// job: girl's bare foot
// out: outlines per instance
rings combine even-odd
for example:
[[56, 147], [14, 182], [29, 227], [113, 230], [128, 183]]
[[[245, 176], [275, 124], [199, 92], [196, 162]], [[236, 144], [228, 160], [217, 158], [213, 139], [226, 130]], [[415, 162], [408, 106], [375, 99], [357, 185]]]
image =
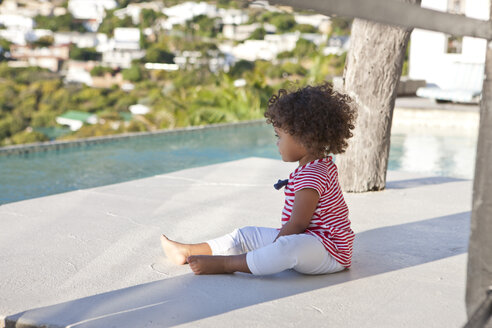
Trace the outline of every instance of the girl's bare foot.
[[189, 262], [190, 267], [196, 275], [207, 274], [233, 273], [226, 271], [226, 260], [227, 256], [209, 256], [199, 255], [197, 256], [191, 256], [187, 258], [188, 264]]
[[229, 273], [240, 272], [251, 273], [247, 265], [246, 254], [240, 254], [242, 255], [224, 256], [206, 256], [202, 255], [198, 256], [189, 256], [187, 260], [190, 266], [194, 273], [198, 275], [203, 274], [212, 274]]
[[186, 264], [187, 257], [191, 255], [191, 253], [187, 245], [183, 244], [170, 240], [163, 234], [160, 239], [161, 239], [161, 244], [164, 251], [167, 257], [174, 263], [179, 265]]

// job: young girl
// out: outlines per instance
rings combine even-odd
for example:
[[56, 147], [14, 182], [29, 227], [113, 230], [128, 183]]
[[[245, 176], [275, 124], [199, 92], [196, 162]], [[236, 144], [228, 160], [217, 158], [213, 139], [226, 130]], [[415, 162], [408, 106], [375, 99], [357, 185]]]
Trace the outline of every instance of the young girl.
[[289, 269], [305, 274], [322, 274], [338, 272], [350, 267], [354, 234], [350, 227], [348, 216], [348, 209], [339, 185], [337, 169], [329, 153], [336, 154], [344, 152], [347, 146], [347, 139], [351, 137], [356, 113], [349, 97], [334, 90], [330, 84], [326, 83], [318, 86], [309, 86], [290, 92], [283, 89], [270, 98], [266, 113], [267, 123], [272, 124], [278, 138], [277, 145], [283, 161], [290, 162], [298, 162], [299, 166], [291, 173], [285, 187], [285, 203], [282, 213], [282, 228], [244, 227], [224, 236], [200, 244], [183, 244], [173, 241], [162, 235], [161, 241], [164, 252], [169, 259], [178, 264], [188, 263], [195, 274], [209, 274], [243, 272], [258, 275], [274, 274]]

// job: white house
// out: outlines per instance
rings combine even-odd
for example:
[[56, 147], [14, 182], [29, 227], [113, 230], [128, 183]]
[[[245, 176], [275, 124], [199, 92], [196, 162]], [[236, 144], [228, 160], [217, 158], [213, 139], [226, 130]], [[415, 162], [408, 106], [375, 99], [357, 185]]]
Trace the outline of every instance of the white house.
[[0, 24], [5, 26], [6, 28], [11, 29], [17, 29], [26, 31], [31, 30], [33, 29], [35, 25], [34, 20], [33, 18], [23, 16], [16, 14], [0, 14]]
[[243, 87], [247, 85], [247, 81], [246, 80], [241, 78], [242, 79], [237, 79], [233, 81], [233, 85], [238, 88]]
[[227, 56], [216, 56], [218, 57], [210, 58], [208, 64], [208, 65], [211, 72], [215, 73], [222, 70], [228, 71], [229, 70], [231, 65], [230, 64], [228, 60]]
[[248, 14], [245, 11], [237, 9], [228, 9], [220, 8], [218, 11], [218, 15], [221, 19], [222, 20], [222, 24], [227, 25], [239, 25], [244, 24], [248, 22], [249, 18]]
[[250, 3], [249, 6], [250, 8], [261, 9], [266, 10], [272, 12], [281, 12], [283, 11], [275, 6], [271, 6], [268, 1], [264, 0], [258, 0]]
[[236, 25], [232, 24], [224, 25], [222, 30], [222, 34], [225, 38], [235, 40], [244, 40], [250, 37], [250, 36], [257, 28], [263, 27], [267, 33], [276, 33], [276, 27], [270, 24], [253, 23], [248, 25]]
[[86, 28], [91, 31], [96, 32], [105, 15], [105, 11], [108, 10], [115, 9], [118, 4], [116, 0], [69, 0], [68, 9], [75, 19], [83, 21]]
[[57, 117], [56, 118], [56, 122], [61, 125], [65, 125], [69, 127], [73, 131], [79, 130], [83, 125], [84, 123], [95, 124], [98, 122], [97, 116], [93, 114], [77, 111], [69, 111]]
[[26, 41], [31, 42], [37, 41], [38, 40], [43, 37], [51, 37], [53, 36], [53, 32], [51, 30], [43, 29], [35, 29], [27, 32], [26, 31], [25, 37]]
[[334, 36], [329, 39], [325, 48], [324, 46], [323, 53], [325, 55], [329, 55], [331, 54], [340, 55], [349, 50], [350, 44], [350, 37], [348, 36]]
[[175, 6], [163, 9], [163, 13], [170, 17], [179, 17], [187, 20], [191, 19], [196, 16], [203, 15], [210, 17], [217, 17], [218, 13], [217, 6], [209, 4], [205, 2], [194, 2], [190, 1]]
[[106, 10], [110, 10], [115, 9], [118, 5], [117, 0], [69, 0], [68, 7], [69, 12], [77, 19], [102, 19]]
[[317, 46], [320, 46], [325, 43], [326, 43], [327, 39], [327, 35], [326, 34], [312, 33], [302, 33], [299, 37], [312, 42]]
[[294, 17], [294, 18], [297, 24], [302, 24], [311, 25], [318, 29], [323, 33], [328, 33], [329, 30], [331, 26], [331, 22], [330, 17], [323, 15], [319, 14], [311, 15], [296, 13], [295, 12]]
[[20, 62], [24, 62], [28, 66], [36, 66], [43, 67], [55, 72], [59, 70], [62, 62], [68, 59], [69, 55], [69, 49], [67, 45], [53, 46], [48, 47], [44, 48], [32, 48], [28, 46], [18, 45], [12, 45], [10, 48], [11, 59], [12, 58]]
[[[409, 77], [416, 80], [423, 79], [439, 88], [444, 90], [470, 88], [481, 90], [483, 70], [487, 40], [469, 37], [455, 37], [438, 32], [414, 29], [411, 36], [409, 55]], [[469, 17], [485, 20], [489, 20], [489, 0], [422, 0], [422, 7], [459, 14], [464, 14]], [[466, 80], [466, 85], [459, 84]]]
[[161, 12], [164, 7], [163, 3], [159, 1], [152, 1], [154, 2], [132, 3], [126, 7], [115, 11], [114, 14], [117, 17], [121, 19], [128, 16], [132, 17], [132, 22], [136, 25], [140, 23], [140, 14], [143, 9], [150, 9], [157, 12]]
[[102, 64], [98, 61], [86, 61], [70, 60], [66, 60], [64, 67], [66, 69], [64, 75], [65, 73], [64, 82], [67, 83], [80, 83], [85, 84], [89, 86], [98, 87], [94, 83], [94, 78], [90, 75], [90, 71], [95, 67]]
[[174, 61], [180, 68], [184, 68], [188, 66], [197, 67], [202, 66], [207, 63], [207, 59], [206, 58], [202, 58], [202, 53], [199, 51], [190, 51], [186, 50], [182, 52], [178, 52], [175, 54]]
[[4, 0], [0, 5], [0, 14], [12, 14], [33, 18], [38, 15], [48, 16], [54, 14], [55, 7], [56, 6], [49, 1], [27, 0]]
[[108, 41], [108, 43], [96, 48], [97, 50], [102, 52], [102, 60], [103, 64], [113, 67], [127, 68], [131, 67], [131, 62], [136, 59], [142, 59], [145, 55], [145, 51], [140, 49], [140, 31], [136, 28], [115, 28], [114, 33], [114, 37]]
[[292, 32], [294, 33], [274, 34], [267, 34], [264, 39], [271, 44], [276, 46], [278, 48], [278, 52], [288, 51], [292, 51], [295, 47], [297, 42], [299, 39], [301, 35], [299, 32]]
[[251, 61], [260, 60], [272, 60], [276, 58], [279, 53], [286, 51], [291, 51], [295, 48], [296, 44], [299, 39], [301, 34], [297, 32], [293, 33], [277, 34], [271, 34], [266, 34], [264, 40], [247, 40], [235, 46], [231, 46], [226, 44], [221, 44], [217, 46], [223, 53], [231, 55], [237, 59], [241, 59]]
[[140, 30], [137, 28], [127, 28], [119, 27], [114, 29], [114, 45], [115, 49], [134, 50], [140, 50]]
[[232, 48], [232, 55], [236, 58], [250, 61], [254, 61], [259, 59], [266, 60], [271, 60], [275, 59], [277, 54], [280, 52], [276, 47], [271, 47], [268, 41], [262, 40], [246, 40], [246, 41]]
[[139, 50], [138, 51], [132, 50], [114, 50], [109, 50], [104, 52], [102, 56], [102, 60], [103, 64], [112, 67], [118, 67], [126, 69], [131, 67], [132, 60], [144, 58], [145, 54], [145, 51]]
[[162, 27], [165, 29], [172, 29], [173, 25], [181, 25], [196, 16], [203, 15], [210, 17], [218, 17], [218, 11], [216, 5], [211, 5], [205, 2], [200, 2], [198, 3], [189, 1], [172, 7], [163, 9], [162, 11], [168, 18], [163, 22]]
[[0, 38], [6, 39], [7, 40], [15, 44], [20, 45], [25, 45], [26, 43], [26, 35], [28, 32], [22, 30], [16, 29], [0, 29]]
[[129, 106], [129, 110], [132, 114], [137, 115], [144, 115], [150, 112], [150, 108], [149, 107], [142, 104], [136, 104]]
[[140, 15], [142, 8], [138, 6], [134, 6], [134, 4], [129, 4], [127, 7], [114, 11], [114, 15], [120, 19], [124, 19], [125, 17], [130, 16], [132, 19], [132, 23], [135, 24], [139, 24], [140, 22]]
[[107, 35], [103, 33], [96, 33], [88, 32], [90, 33], [70, 32], [56, 32], [53, 34], [54, 40], [54, 45], [63, 44], [75, 44], [79, 48], [90, 48], [97, 47], [98, 45], [107, 43], [108, 41]]
[[93, 84], [93, 80], [91, 74], [86, 70], [82, 68], [78, 67], [69, 67], [65, 76], [64, 81], [67, 83], [81, 83], [90, 86], [94, 85]]

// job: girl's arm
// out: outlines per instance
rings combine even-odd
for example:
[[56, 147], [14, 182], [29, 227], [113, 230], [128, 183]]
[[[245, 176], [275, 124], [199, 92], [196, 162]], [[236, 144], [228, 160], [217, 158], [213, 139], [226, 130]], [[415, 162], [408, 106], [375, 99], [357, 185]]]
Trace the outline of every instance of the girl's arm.
[[319, 200], [319, 196], [318, 192], [314, 189], [308, 188], [298, 190], [295, 194], [294, 202], [290, 220], [283, 226], [279, 233], [274, 242], [280, 237], [287, 235], [298, 234], [304, 232], [309, 225], [314, 212], [317, 206]]

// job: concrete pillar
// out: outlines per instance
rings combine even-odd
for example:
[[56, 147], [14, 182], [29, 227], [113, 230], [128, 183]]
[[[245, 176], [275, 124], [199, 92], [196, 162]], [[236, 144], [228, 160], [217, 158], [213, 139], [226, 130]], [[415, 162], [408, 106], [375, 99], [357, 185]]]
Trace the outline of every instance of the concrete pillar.
[[485, 73], [485, 78], [482, 93], [482, 99], [480, 107], [480, 121], [475, 172], [473, 191], [473, 197], [471, 223], [471, 230], [469, 243], [467, 281], [466, 300], [467, 313], [469, 317], [478, 309], [481, 303], [485, 300], [488, 287], [492, 285], [492, 44], [489, 40], [489, 43], [486, 54]]

